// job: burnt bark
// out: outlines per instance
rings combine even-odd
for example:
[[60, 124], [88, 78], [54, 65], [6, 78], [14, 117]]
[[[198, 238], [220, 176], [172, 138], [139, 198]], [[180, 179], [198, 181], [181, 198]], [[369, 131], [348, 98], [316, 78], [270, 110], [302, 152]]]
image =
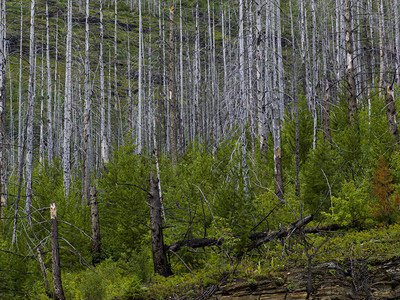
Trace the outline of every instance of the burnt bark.
[[325, 142], [327, 142], [330, 146], [332, 143], [331, 134], [330, 115], [330, 102], [328, 88], [326, 87], [324, 95], [324, 98], [322, 102], [322, 109], [323, 129], [323, 134]]
[[354, 46], [353, 42], [352, 9], [352, 0], [345, 0], [345, 17], [346, 43], [347, 64], [346, 71], [346, 81], [348, 96], [348, 111], [349, 123], [350, 125], [354, 124], [355, 120], [355, 115], [357, 111], [357, 104], [356, 97], [357, 99], [356, 90], [355, 76], [354, 67]]
[[[247, 247], [248, 251], [249, 250], [256, 248], [266, 242], [271, 241], [285, 237], [292, 234], [296, 234], [300, 232], [307, 233], [315, 233], [323, 231], [333, 231], [338, 229], [342, 227], [337, 225], [319, 226], [302, 229], [300, 229], [313, 220], [313, 215], [309, 215], [301, 219], [294, 222], [288, 226], [279, 230], [274, 231], [262, 232], [250, 233], [247, 237], [252, 241]], [[223, 239], [209, 238], [199, 238], [197, 239], [179, 241], [170, 245], [166, 247], [167, 251], [171, 251], [175, 252], [179, 251], [183, 247], [187, 247], [195, 249], [213, 246], [217, 246], [222, 245], [224, 241]]]
[[66, 300], [63, 290], [61, 277], [60, 260], [59, 250], [58, 233], [57, 213], [56, 208], [56, 203], [54, 202], [50, 205], [51, 225], [51, 235], [52, 257], [52, 267], [53, 281], [54, 295], [54, 299], [59, 300]]
[[162, 220], [161, 211], [162, 211], [160, 198], [159, 193], [157, 180], [153, 178], [153, 173], [150, 171], [150, 212], [151, 232], [152, 250], [154, 267], [154, 271], [159, 274], [165, 277], [172, 275], [172, 272], [169, 263], [167, 259], [166, 250], [164, 246], [162, 224]]
[[387, 86], [386, 91], [385, 99], [386, 103], [386, 112], [388, 123], [390, 133], [394, 136], [395, 139], [397, 144], [399, 144], [399, 135], [397, 125], [396, 115], [396, 111], [394, 99], [394, 94], [393, 87], [391, 86]]

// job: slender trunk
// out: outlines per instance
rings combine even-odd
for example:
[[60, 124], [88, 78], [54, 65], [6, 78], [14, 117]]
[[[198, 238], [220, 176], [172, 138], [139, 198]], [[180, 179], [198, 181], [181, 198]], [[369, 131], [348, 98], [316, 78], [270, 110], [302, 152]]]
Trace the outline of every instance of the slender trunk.
[[355, 115], [357, 111], [356, 89], [355, 80], [353, 60], [354, 60], [353, 55], [354, 50], [353, 49], [353, 40], [352, 13], [351, 0], [345, 0], [345, 13], [346, 37], [346, 48], [347, 58], [346, 79], [347, 83], [348, 105], [348, 116], [350, 125], [354, 124], [355, 120]]
[[138, 143], [137, 152], [139, 154], [141, 154], [142, 150], [142, 105], [143, 107], [142, 100], [143, 91], [142, 88], [142, 54], [143, 44], [142, 46], [143, 38], [142, 21], [141, 0], [139, 0], [139, 42], [138, 75], [138, 105], [137, 128], [137, 145]]
[[119, 149], [120, 141], [123, 137], [120, 138], [119, 125], [119, 105], [118, 82], [117, 77], [118, 71], [117, 67], [118, 43], [118, 21], [117, 0], [113, 0], [115, 1], [114, 6], [114, 130], [113, 135], [115, 138], [115, 145], [117, 150]]
[[[297, 83], [297, 71], [298, 61], [296, 56], [293, 60], [293, 69], [294, 75], [293, 73], [294, 78], [293, 95], [295, 103], [295, 194], [297, 198], [298, 196], [299, 201], [299, 205], [300, 219], [302, 218], [302, 206], [300, 192], [300, 183], [299, 179], [300, 169], [300, 144], [299, 111], [299, 99]], [[293, 18], [292, 3], [293, 0], [290, 0], [289, 4], [290, 6], [291, 26], [292, 44], [293, 50], [296, 54], [297, 48], [295, 39]]]
[[6, 204], [7, 200], [6, 199], [6, 163], [5, 161], [6, 157], [5, 149], [6, 133], [5, 128], [6, 100], [6, 49], [5, 45], [6, 35], [6, 21], [5, 0], [1, 0], [0, 3], [0, 181], [0, 217], [2, 213], [2, 209]]
[[128, 82], [128, 97], [127, 101], [128, 107], [128, 130], [130, 133], [132, 138], [134, 138], [133, 121], [133, 103], [132, 94], [131, 73], [131, 65], [130, 44], [130, 35], [127, 27], [127, 62]]
[[30, 210], [32, 203], [32, 177], [33, 161], [32, 157], [33, 147], [33, 119], [35, 96], [34, 82], [35, 70], [35, 0], [31, 0], [31, 17], [30, 36], [29, 69], [28, 97], [28, 111], [27, 115], [26, 144], [27, 142], [26, 149], [26, 205], [25, 209], [29, 223], [30, 221]]
[[[274, 148], [274, 167], [275, 189], [275, 193], [278, 200], [282, 202], [284, 199], [283, 174], [282, 169], [281, 140], [281, 132], [280, 125], [282, 102], [283, 87], [280, 81], [280, 74], [281, 70], [279, 67], [278, 71], [277, 82], [274, 81], [275, 86], [274, 89], [275, 90], [272, 101], [272, 132]], [[276, 11], [277, 13], [277, 21], [275, 25], [275, 29], [278, 34], [277, 47], [278, 49], [277, 54], [281, 53], [280, 46], [281, 48], [280, 31], [280, 15], [279, 4]], [[280, 65], [279, 60], [282, 59], [278, 57], [278, 66]]]
[[242, 157], [241, 162], [242, 174], [244, 182], [244, 196], [246, 200], [249, 196], [249, 192], [248, 175], [248, 171], [246, 159], [247, 155], [247, 151], [246, 130], [245, 126], [246, 118], [248, 114], [248, 100], [246, 91], [245, 72], [245, 47], [244, 43], [245, 39], [244, 34], [244, 5], [243, 0], [239, 0], [239, 69], [240, 91], [239, 98], [240, 96], [240, 104], [241, 110], [240, 115], [242, 150]]
[[[44, 147], [45, 149], [44, 142], [44, 53], [42, 50], [41, 59], [41, 81], [40, 90], [41, 94], [40, 99], [40, 125], [39, 144], [39, 162], [42, 163], [44, 159]], [[42, 36], [42, 40], [41, 47], [43, 50], [43, 33]]]
[[154, 180], [152, 172], [150, 172], [150, 215], [151, 229], [152, 251], [153, 255], [154, 271], [159, 274], [165, 277], [172, 275], [171, 269], [167, 259], [166, 252], [164, 245], [163, 236], [162, 224], [161, 209], [161, 202], [159, 196], [158, 184], [156, 180]]
[[397, 144], [399, 144], [399, 134], [397, 126], [396, 113], [396, 111], [394, 99], [394, 93], [393, 86], [387, 86], [386, 91], [386, 98], [385, 96], [386, 104], [386, 111], [389, 129], [390, 133], [394, 136], [395, 139]]
[[263, 36], [262, 29], [262, 0], [257, 0], [256, 13], [256, 92], [256, 100], [257, 118], [257, 122], [258, 136], [260, 140], [260, 149], [263, 149], [265, 146], [265, 138], [266, 134], [265, 132], [265, 128], [263, 128], [264, 118], [264, 105], [263, 105], [265, 94], [263, 87], [264, 87], [263, 80], [264, 82], [263, 73], [263, 68], [262, 64], [263, 60], [262, 37]]
[[396, 59], [396, 71], [397, 85], [400, 85], [400, 37], [400, 33], [399, 16], [399, 0], [394, 0], [394, 16], [396, 21], [395, 24], [395, 39]]
[[105, 77], [104, 72], [103, 49], [103, 41], [104, 37], [103, 20], [103, 0], [99, 0], [100, 5], [99, 9], [100, 13], [100, 36], [99, 53], [100, 75], [100, 128], [101, 150], [101, 161], [102, 167], [109, 162], [109, 155], [108, 157], [109, 150], [109, 146], [107, 137], [106, 124], [106, 115], [105, 92]]
[[68, 5], [67, 12], [68, 10], [67, 19], [67, 28], [66, 51], [66, 57], [65, 80], [65, 90], [64, 113], [64, 127], [63, 134], [64, 132], [63, 143], [63, 170], [64, 192], [67, 196], [70, 190], [71, 164], [71, 132], [72, 126], [71, 122], [72, 102], [72, 35], [72, 0], [68, 0], [67, 5]]
[[90, 74], [90, 64], [89, 41], [89, 0], [86, 0], [86, 7], [85, 30], [85, 55], [84, 70], [85, 74], [84, 89], [84, 113], [83, 136], [83, 149], [84, 153], [83, 170], [82, 199], [82, 205], [89, 202], [90, 175], [90, 134], [91, 112], [91, 97]]
[[47, 155], [49, 164], [52, 164], [53, 160], [53, 155], [54, 151], [53, 146], [53, 134], [52, 111], [52, 89], [51, 72], [50, 49], [50, 38], [49, 17], [48, 4], [48, 0], [46, 2], [46, 51], [47, 73]]
[[180, 148], [182, 153], [184, 153], [185, 149], [185, 133], [184, 116], [185, 118], [184, 111], [184, 80], [183, 59], [183, 38], [182, 11], [182, 7], [181, 0], [180, 0], [179, 5], [180, 3], [180, 22], [179, 26], [180, 34], [180, 53], [179, 58], [180, 56], [180, 132]]
[[20, 50], [19, 57], [19, 78], [18, 99], [18, 167], [23, 159], [23, 155], [21, 155], [22, 146], [23, 124], [23, 120], [22, 115], [23, 111], [22, 98], [22, 72], [23, 50], [23, 9], [22, 0], [21, 0], [20, 7], [21, 5], [20, 26], [20, 45], [19, 52]]
[[175, 45], [174, 26], [175, 28], [174, 21], [174, 8], [173, 5], [170, 9], [169, 19], [170, 23], [170, 34], [169, 43], [170, 49], [169, 72], [169, 115], [170, 121], [169, 119], [170, 135], [170, 143], [171, 157], [172, 165], [175, 166], [177, 162], [177, 121], [176, 119], [177, 115], [176, 110], [175, 82]]
[[51, 227], [51, 235], [52, 257], [52, 265], [53, 281], [54, 295], [54, 299], [59, 300], [65, 300], [61, 277], [60, 258], [59, 252], [58, 231], [57, 214], [56, 203], [54, 202], [50, 204]]
[[[378, 0], [377, 3], [378, 8], [378, 12], [379, 42], [379, 57], [380, 61], [379, 76], [379, 95], [382, 96], [384, 87], [384, 76], [386, 71], [384, 49], [384, 23], [383, 0]], [[398, 20], [394, 21], [398, 23]]]

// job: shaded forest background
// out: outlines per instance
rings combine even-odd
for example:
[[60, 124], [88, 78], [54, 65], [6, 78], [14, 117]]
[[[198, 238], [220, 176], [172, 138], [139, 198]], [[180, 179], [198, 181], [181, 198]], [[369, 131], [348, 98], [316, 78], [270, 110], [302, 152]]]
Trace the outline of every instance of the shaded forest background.
[[174, 274], [193, 274], [196, 270], [225, 269], [247, 255], [262, 265], [273, 265], [273, 255], [284, 256], [286, 245], [262, 243], [246, 253], [250, 233], [277, 230], [309, 215], [314, 217], [313, 225], [330, 224], [358, 230], [395, 224], [399, 218], [400, 155], [398, 151], [399, 136], [396, 119], [398, 103], [400, 50], [399, 0], [313, 0], [163, 1], [159, 0], [41, 1], [0, 0], [0, 185], [1, 193], [0, 250], [0, 298], [43, 298], [52, 293], [45, 278], [51, 282], [52, 256], [50, 206], [55, 201], [57, 209], [61, 270], [67, 299], [105, 299], [146, 296], [142, 284], [161, 279], [153, 271], [149, 206], [149, 173], [153, 172], [161, 202], [164, 244], [199, 238], [214, 238], [225, 241], [217, 250], [168, 252], [168, 260]]

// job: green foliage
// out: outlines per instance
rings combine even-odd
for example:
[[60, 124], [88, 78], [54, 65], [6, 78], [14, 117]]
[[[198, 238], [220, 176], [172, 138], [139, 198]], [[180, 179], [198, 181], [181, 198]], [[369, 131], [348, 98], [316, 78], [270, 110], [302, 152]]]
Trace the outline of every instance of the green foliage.
[[370, 194], [370, 185], [367, 181], [363, 181], [358, 187], [353, 181], [343, 183], [338, 197], [332, 195], [331, 203], [332, 207], [330, 213], [324, 212], [322, 213], [325, 217], [330, 218], [332, 223], [344, 226], [351, 226], [362, 227], [370, 225], [372, 222], [369, 207], [371, 201], [369, 196]]
[[149, 243], [149, 231], [147, 227], [149, 216], [147, 203], [148, 197], [147, 192], [149, 184], [148, 182], [149, 174], [149, 162], [147, 157], [135, 155], [136, 147], [131, 143], [127, 142], [119, 151], [115, 152], [112, 159], [105, 167], [107, 171], [99, 181], [98, 188], [99, 214], [101, 219], [102, 233], [102, 246], [110, 255], [116, 258], [125, 252], [132, 253], [132, 250], [137, 250]]
[[[300, 165], [302, 166], [307, 159], [309, 152], [312, 147], [313, 137], [313, 121], [312, 116], [307, 105], [306, 100], [304, 96], [300, 96], [299, 107], [299, 147]], [[294, 165], [294, 161], [296, 148], [296, 142], [295, 138], [296, 130], [296, 122], [295, 111], [293, 114], [287, 115], [285, 119], [285, 125], [282, 130], [282, 141], [283, 147], [289, 154], [283, 159], [283, 163], [289, 165]]]
[[332, 149], [323, 141], [321, 141], [313, 152], [310, 153], [307, 161], [302, 170], [301, 178], [303, 183], [302, 198], [304, 201], [305, 207], [309, 213], [318, 213], [321, 211], [327, 211], [330, 205], [329, 201], [330, 193], [334, 194], [337, 190], [337, 182], [339, 181], [340, 175], [338, 171], [340, 162], [336, 151]]
[[67, 273], [63, 274], [63, 279], [64, 291], [67, 299], [72, 299], [103, 300], [119, 298], [120, 299], [138, 299], [144, 296], [145, 291], [141, 286], [140, 281], [134, 273], [131, 273], [131, 268], [122, 261], [116, 262], [109, 260], [105, 260], [93, 269], [87, 269], [83, 271], [74, 273]]

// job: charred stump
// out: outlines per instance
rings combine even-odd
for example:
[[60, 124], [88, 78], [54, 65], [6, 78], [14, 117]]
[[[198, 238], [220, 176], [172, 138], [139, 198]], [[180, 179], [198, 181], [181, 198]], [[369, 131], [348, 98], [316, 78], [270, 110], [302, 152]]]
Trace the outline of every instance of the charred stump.
[[50, 204], [51, 226], [51, 235], [52, 257], [52, 269], [53, 279], [54, 295], [54, 299], [59, 300], [66, 300], [63, 290], [61, 278], [60, 259], [59, 251], [58, 232], [57, 214], [56, 207], [56, 203], [54, 202]]
[[153, 178], [153, 174], [154, 173], [150, 172], [150, 211], [151, 233], [152, 251], [154, 267], [154, 271], [159, 274], [165, 277], [172, 275], [171, 269], [167, 259], [166, 250], [164, 246], [162, 224], [162, 214], [161, 216], [162, 208], [161, 203], [159, 195], [158, 184], [157, 180]]

